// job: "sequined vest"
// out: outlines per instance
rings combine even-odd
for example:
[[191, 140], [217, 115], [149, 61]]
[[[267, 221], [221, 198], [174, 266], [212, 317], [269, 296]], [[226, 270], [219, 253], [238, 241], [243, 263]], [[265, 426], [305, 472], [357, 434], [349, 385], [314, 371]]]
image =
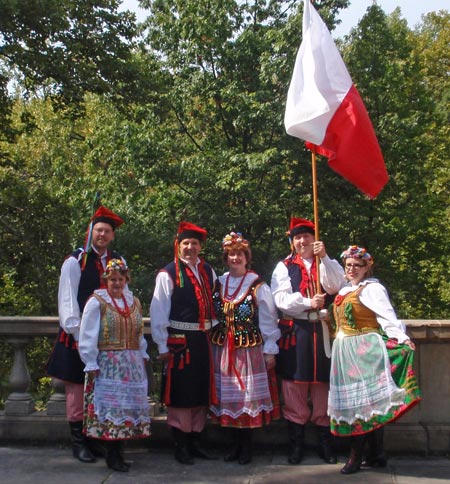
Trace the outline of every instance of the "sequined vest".
[[134, 296], [134, 303], [130, 308], [130, 315], [126, 318], [121, 315], [113, 306], [109, 304], [102, 298], [96, 294], [92, 295], [99, 301], [101, 309], [101, 314], [100, 327], [98, 339], [98, 347], [100, 351], [115, 350], [139, 350], [140, 339], [144, 329], [141, 306], [138, 299]]
[[228, 334], [232, 338], [235, 348], [250, 347], [261, 345], [263, 341], [258, 324], [258, 311], [256, 297], [256, 290], [263, 283], [258, 277], [252, 284], [244, 295], [239, 301], [229, 302], [223, 300], [220, 293], [220, 284], [213, 294], [213, 300], [217, 317], [220, 323], [212, 329], [211, 339], [212, 343], [221, 346], [223, 345]]

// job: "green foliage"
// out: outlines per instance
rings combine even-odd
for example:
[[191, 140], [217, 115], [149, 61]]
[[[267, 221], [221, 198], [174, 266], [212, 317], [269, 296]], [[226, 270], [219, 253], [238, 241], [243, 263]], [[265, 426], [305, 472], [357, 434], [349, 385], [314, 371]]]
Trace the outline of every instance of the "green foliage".
[[38, 2], [31, 0], [14, 1], [10, 0], [0, 0], [0, 9], [2, 13], [0, 20], [0, 61], [19, 77], [21, 87], [31, 92], [44, 89], [50, 94], [61, 94], [63, 99], [68, 102], [80, 102], [86, 91], [101, 93], [111, 92], [112, 88], [127, 77], [127, 61], [130, 57], [130, 42], [135, 34], [134, 17], [126, 12], [118, 13], [118, 0], [108, 0], [84, 2], [44, 0]]
[[[50, 204], [53, 210], [40, 226], [64, 228], [65, 242], [50, 248], [52, 285], [47, 293], [55, 295], [58, 267], [70, 247], [82, 245], [93, 194], [100, 189], [105, 204], [118, 211], [127, 222], [117, 233], [115, 247], [125, 255], [133, 271], [133, 287], [147, 310], [156, 271], [173, 257], [173, 237], [179, 220], [189, 219], [207, 227], [210, 235], [203, 254], [221, 271], [220, 240], [231, 229], [241, 230], [252, 243], [255, 269], [269, 280], [274, 264], [290, 250], [284, 234], [291, 215], [312, 217], [310, 157], [299, 140], [286, 136], [283, 126], [284, 102], [301, 33], [301, 2], [203, 2], [166, 0], [141, 3], [150, 11], [141, 44], [132, 52], [128, 65], [138, 76], [123, 80], [123, 89], [137, 89], [133, 102], [113, 103], [107, 96], [85, 95], [82, 117], [73, 119], [44, 100], [16, 101], [10, 121], [17, 136], [14, 143], [4, 142], [2, 150], [12, 162], [14, 183], [23, 200], [33, 194], [36, 206]], [[421, 31], [412, 32], [397, 11], [388, 17], [377, 5], [371, 6], [357, 27], [339, 44], [354, 81], [364, 99], [380, 141], [391, 180], [377, 200], [371, 202], [328, 168], [324, 159], [318, 163], [320, 230], [331, 256], [336, 257], [348, 243], [366, 245], [377, 259], [377, 275], [389, 286], [401, 316], [414, 318], [446, 313], [448, 306], [447, 264], [439, 255], [448, 238], [447, 158], [448, 146], [445, 71], [434, 69], [429, 62], [438, 63], [446, 48], [445, 14], [427, 17]], [[35, 272], [26, 285], [18, 285], [24, 273], [7, 269], [3, 284], [8, 288], [4, 304], [19, 299], [35, 310], [30, 297], [39, 286]], [[337, 12], [348, 3], [327, 1], [316, 4], [331, 28]], [[438, 237], [431, 236], [438, 226]]]

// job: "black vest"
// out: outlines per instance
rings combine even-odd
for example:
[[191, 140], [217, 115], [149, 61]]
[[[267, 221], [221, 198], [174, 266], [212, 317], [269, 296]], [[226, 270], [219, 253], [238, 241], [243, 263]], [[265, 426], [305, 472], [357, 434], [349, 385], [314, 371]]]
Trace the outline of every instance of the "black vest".
[[[169, 317], [171, 320], [195, 323], [199, 322], [199, 307], [195, 292], [195, 288], [186, 272], [186, 266], [181, 260], [179, 265], [184, 282], [184, 287], [180, 287], [176, 285], [176, 269], [175, 262], [169, 263], [163, 270], [169, 274], [174, 284], [174, 288], [171, 300], [171, 309]], [[208, 281], [204, 281], [209, 284], [211, 295], [213, 288], [213, 274], [211, 266], [205, 262], [204, 263], [205, 271], [208, 277]]]
[[[77, 296], [80, 312], [83, 312], [87, 300], [93, 293], [97, 289], [101, 288], [101, 280], [96, 261], [99, 256], [95, 251], [91, 250], [88, 254], [85, 268], [82, 272], [79, 284]], [[75, 257], [81, 265], [83, 254], [83, 249], [78, 249], [71, 254], [71, 257]], [[117, 258], [120, 259], [120, 255], [116, 252], [110, 251], [108, 249], [107, 256], [107, 261], [113, 258]]]

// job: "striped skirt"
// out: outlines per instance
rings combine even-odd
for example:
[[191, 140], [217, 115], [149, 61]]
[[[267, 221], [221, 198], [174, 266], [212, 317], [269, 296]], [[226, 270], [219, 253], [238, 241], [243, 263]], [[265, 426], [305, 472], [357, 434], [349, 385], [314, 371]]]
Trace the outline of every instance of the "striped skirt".
[[231, 356], [227, 343], [223, 346], [213, 345], [213, 356], [215, 381], [218, 400], [218, 404], [210, 406], [212, 421], [224, 427], [249, 428], [257, 428], [269, 424], [271, 420], [280, 418], [280, 410], [276, 377], [274, 370], [267, 371], [263, 354], [262, 345], [253, 347], [232, 349]]

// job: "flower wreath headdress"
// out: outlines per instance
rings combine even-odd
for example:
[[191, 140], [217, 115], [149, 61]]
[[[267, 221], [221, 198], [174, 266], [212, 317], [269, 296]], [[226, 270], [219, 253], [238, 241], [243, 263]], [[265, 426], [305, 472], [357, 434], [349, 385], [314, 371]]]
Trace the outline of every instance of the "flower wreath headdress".
[[373, 257], [369, 254], [365, 248], [357, 246], [358, 245], [351, 245], [353, 246], [349, 246], [346, 250], [341, 253], [340, 257], [344, 260], [348, 258], [354, 258], [361, 259], [367, 261], [368, 265], [372, 265], [373, 263]]
[[232, 231], [223, 238], [222, 242], [222, 246], [223, 250], [229, 251], [234, 250], [245, 250], [249, 249], [249, 242], [244, 238], [240, 232], [236, 232]]
[[122, 259], [113, 259], [109, 260], [106, 266], [105, 270], [102, 277], [106, 277], [110, 274], [114, 272], [118, 272], [121, 274], [126, 274], [128, 271], [128, 267], [124, 262]]

